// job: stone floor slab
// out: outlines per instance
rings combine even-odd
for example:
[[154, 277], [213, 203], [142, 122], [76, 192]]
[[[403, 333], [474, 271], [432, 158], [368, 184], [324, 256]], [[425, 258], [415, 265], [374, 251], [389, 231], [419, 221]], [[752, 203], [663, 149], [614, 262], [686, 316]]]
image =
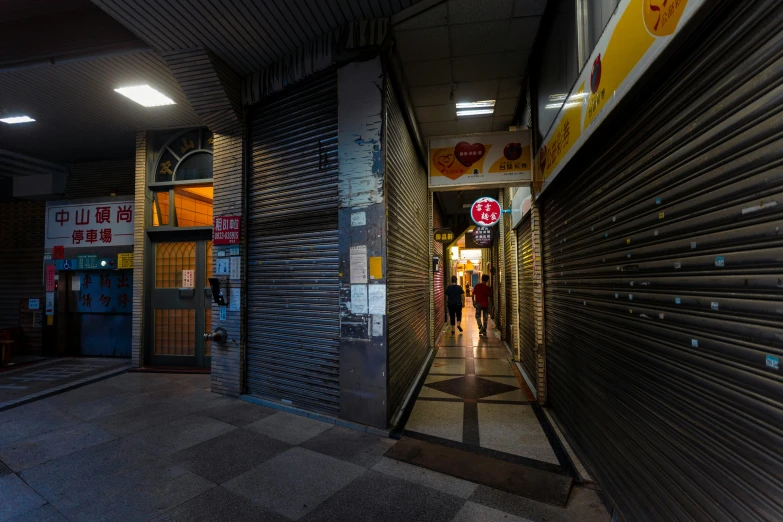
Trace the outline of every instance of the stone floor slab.
[[393, 476], [411, 482], [443, 492], [453, 496], [466, 499], [471, 496], [478, 486], [477, 484], [414, 465], [384, 457], [372, 468], [375, 471]]
[[10, 522], [68, 522], [68, 520], [61, 514], [51, 504], [47, 504], [40, 507], [13, 518], [8, 521]]
[[257, 466], [271, 458], [289, 449], [290, 445], [283, 442], [246, 429], [236, 429], [174, 454], [170, 456], [171, 461], [217, 484], [225, 482]]
[[510, 376], [514, 376], [514, 373], [509, 362], [507, 360], [493, 359], [483, 359], [477, 358], [475, 361], [475, 366], [476, 374], [480, 375], [484, 374], [489, 375]]
[[90, 424], [85, 423], [19, 441], [4, 447], [0, 448], [0, 459], [13, 470], [20, 471], [57, 458], [112, 440], [114, 436]]
[[301, 447], [324, 454], [367, 468], [371, 467], [376, 464], [395, 442], [391, 439], [369, 434], [356, 430], [339, 427], [334, 427], [304, 442]]
[[329, 499], [319, 508], [303, 519], [308, 522], [345, 521], [364, 521], [449, 522], [458, 512], [464, 503], [462, 499], [388, 475], [373, 471], [368, 471]]
[[247, 428], [252, 430], [293, 445], [298, 445], [315, 436], [333, 427], [334, 425], [285, 412], [279, 412], [247, 425]]
[[228, 432], [237, 429], [236, 427], [204, 416], [194, 415], [188, 415], [129, 436], [128, 438], [142, 449], [161, 456], [168, 456], [191, 447]]
[[429, 373], [433, 375], [443, 374], [454, 375], [465, 375], [465, 359], [435, 359], [432, 365]]
[[154, 522], [255, 522], [259, 521], [270, 522], [289, 522], [288, 518], [271, 511], [253, 502], [222, 487], [218, 486], [207, 491], [155, 519]]
[[4, 521], [29, 512], [38, 508], [47, 502], [15, 474], [8, 474], [0, 478], [0, 521]]
[[478, 403], [479, 433], [482, 447], [554, 464], [559, 462], [544, 432], [532, 407], [528, 405]]
[[526, 518], [521, 518], [499, 510], [468, 501], [462, 508], [452, 522], [534, 522]]
[[233, 479], [224, 484], [226, 488], [296, 521], [316, 508], [328, 498], [360, 476], [366, 471], [362, 467], [302, 448], [296, 447]]
[[527, 498], [484, 486], [479, 486], [469, 500], [522, 518], [536, 521], [559, 522], [609, 522], [611, 518], [598, 496], [597, 492], [580, 487], [572, 488], [568, 501], [564, 509]]
[[221, 404], [204, 410], [203, 414], [211, 418], [240, 427], [246, 426], [261, 419], [278, 413], [278, 410], [273, 409], [239, 400], [233, 402]]
[[415, 404], [404, 429], [460, 442], [462, 442], [464, 410], [464, 404], [460, 402], [452, 402], [419, 400]]
[[40, 414], [21, 418], [15, 421], [3, 424], [0, 430], [0, 448], [21, 440], [53, 431], [73, 426], [82, 422], [78, 419], [61, 411], [47, 411]]

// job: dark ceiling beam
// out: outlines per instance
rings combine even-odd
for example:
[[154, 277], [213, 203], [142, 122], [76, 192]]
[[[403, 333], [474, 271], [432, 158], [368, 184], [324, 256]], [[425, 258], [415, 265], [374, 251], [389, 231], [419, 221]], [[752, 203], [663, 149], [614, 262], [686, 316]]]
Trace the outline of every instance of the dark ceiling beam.
[[24, 176], [50, 174], [68, 174], [65, 165], [50, 162], [5, 150], [0, 149], [0, 176]]
[[22, 68], [40, 66], [113, 54], [149, 50], [149, 46], [96, 6], [88, 5], [80, 8], [54, 14], [50, 13], [11, 21], [0, 21], [0, 71]]

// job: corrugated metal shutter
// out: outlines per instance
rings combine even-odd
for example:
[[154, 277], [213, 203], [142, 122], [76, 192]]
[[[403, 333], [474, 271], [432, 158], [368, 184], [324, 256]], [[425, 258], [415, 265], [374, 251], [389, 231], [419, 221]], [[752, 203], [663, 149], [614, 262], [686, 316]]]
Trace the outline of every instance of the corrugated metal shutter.
[[31, 353], [40, 353], [41, 343], [41, 329], [32, 327], [32, 311], [28, 310], [27, 299], [36, 298], [41, 300], [41, 313], [44, 306], [43, 261], [45, 222], [45, 203], [33, 201], [12, 201], [0, 204], [0, 292], [0, 328], [23, 327], [27, 351]]
[[[504, 264], [505, 320], [503, 324], [503, 336], [509, 346], [514, 350], [514, 311], [516, 307], [515, 298], [515, 288], [516, 282], [514, 277], [516, 261], [512, 238], [514, 233], [511, 229], [511, 217], [510, 213], [505, 213], [502, 218], [503, 222]], [[511, 200], [508, 188], [501, 191], [502, 196], [501, 203], [504, 209], [510, 208], [511, 204]]]
[[126, 159], [75, 163], [67, 164], [68, 178], [64, 199], [103, 197], [110, 197], [113, 189], [118, 196], [133, 195], [135, 178], [135, 159], [131, 157]]
[[521, 362], [529, 378], [534, 381], [537, 377], [536, 356], [535, 327], [534, 274], [534, 258], [532, 241], [531, 214], [529, 213], [523, 219], [517, 230], [518, 254], [518, 300], [520, 343], [520, 356]]
[[783, 456], [783, 376], [777, 362], [783, 355], [782, 283], [783, 245], [783, 14], [782, 2], [711, 2], [706, 18], [664, 65], [666, 72], [635, 92], [595, 145], [587, 147], [544, 197], [545, 298], [549, 400], [592, 465], [592, 470], [627, 520], [779, 520], [783, 511]]
[[387, 78], [385, 85], [386, 117], [386, 185], [388, 208], [387, 255], [388, 341], [388, 389], [390, 414], [394, 414], [400, 406], [425, 360], [430, 347], [429, 336], [429, 310], [430, 234], [428, 228], [428, 190], [426, 173], [419, 161], [395, 94]]
[[[438, 257], [441, 261], [441, 271], [433, 274], [434, 316], [434, 337], [433, 342], [437, 341], [439, 334], [443, 327], [445, 320], [445, 303], [446, 259], [444, 259], [444, 245], [440, 242], [433, 242], [433, 255]], [[438, 204], [433, 204], [433, 228], [439, 228], [444, 226], [444, 221]]]
[[253, 115], [250, 134], [251, 160], [248, 231], [248, 297], [247, 389], [251, 394], [288, 402], [302, 408], [339, 415], [339, 269], [338, 240], [337, 81], [335, 72], [330, 73], [290, 89], [262, 104]]

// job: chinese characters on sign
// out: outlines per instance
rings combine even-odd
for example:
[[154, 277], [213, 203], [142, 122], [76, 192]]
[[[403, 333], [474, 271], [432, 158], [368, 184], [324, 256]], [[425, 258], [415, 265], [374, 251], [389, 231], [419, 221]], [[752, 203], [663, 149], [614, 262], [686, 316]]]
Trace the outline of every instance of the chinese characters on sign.
[[239, 244], [241, 216], [218, 216], [214, 218], [213, 231], [213, 245], [226, 245]]
[[113, 271], [109, 272], [78, 272], [73, 276], [80, 279], [79, 292], [76, 311], [82, 313], [132, 313], [132, 272], [126, 271]]
[[483, 227], [479, 226], [474, 229], [472, 233], [473, 240], [478, 246], [483, 247], [490, 247], [493, 242], [493, 229], [488, 227]]
[[490, 227], [496, 224], [501, 217], [502, 211], [500, 204], [495, 199], [487, 197], [483, 197], [474, 202], [471, 208], [471, 218], [477, 226]]
[[56, 202], [47, 203], [46, 234], [45, 247], [55, 249], [59, 255], [63, 247], [75, 247], [118, 246], [133, 245], [134, 201], [112, 202], [103, 203], [81, 204], [60, 204]]
[[56, 267], [53, 265], [46, 265], [45, 270], [45, 292], [55, 292], [55, 275]]
[[434, 232], [434, 240], [440, 242], [445, 243], [449, 243], [453, 242], [454, 238], [454, 233], [447, 229], [436, 229]]

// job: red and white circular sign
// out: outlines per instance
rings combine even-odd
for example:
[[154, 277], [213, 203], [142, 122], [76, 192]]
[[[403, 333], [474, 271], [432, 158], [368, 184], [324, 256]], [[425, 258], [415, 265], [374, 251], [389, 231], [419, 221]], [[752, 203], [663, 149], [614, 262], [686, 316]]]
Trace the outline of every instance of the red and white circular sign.
[[473, 203], [471, 210], [471, 215], [473, 222], [477, 225], [487, 227], [494, 226], [499, 220], [501, 216], [501, 207], [498, 201], [489, 197], [482, 197]]

